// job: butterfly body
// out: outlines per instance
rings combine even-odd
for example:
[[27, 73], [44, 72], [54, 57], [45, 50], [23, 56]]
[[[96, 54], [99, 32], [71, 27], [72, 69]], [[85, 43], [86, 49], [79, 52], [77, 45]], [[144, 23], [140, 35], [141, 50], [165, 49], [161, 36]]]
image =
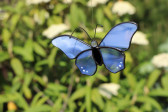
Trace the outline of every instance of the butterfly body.
[[117, 25], [111, 29], [100, 43], [98, 45], [97, 41], [93, 40], [91, 41], [91, 45], [88, 44], [81, 40], [77, 38], [72, 36], [66, 35], [59, 36], [53, 39], [52, 42], [53, 45], [59, 48], [71, 59], [76, 59], [75, 63], [76, 65], [79, 69], [81, 73], [86, 75], [90, 75], [90, 76], [95, 74], [97, 70], [97, 65], [101, 65], [104, 64], [107, 69], [111, 72], [116, 73], [124, 69], [125, 67], [125, 56], [124, 51], [126, 51], [130, 46], [131, 41], [133, 36], [137, 29], [137, 27], [136, 23], [132, 22], [126, 22]]
[[99, 47], [92, 47], [92, 51], [93, 57], [96, 63], [96, 64], [101, 66], [103, 63], [102, 55], [101, 55]]

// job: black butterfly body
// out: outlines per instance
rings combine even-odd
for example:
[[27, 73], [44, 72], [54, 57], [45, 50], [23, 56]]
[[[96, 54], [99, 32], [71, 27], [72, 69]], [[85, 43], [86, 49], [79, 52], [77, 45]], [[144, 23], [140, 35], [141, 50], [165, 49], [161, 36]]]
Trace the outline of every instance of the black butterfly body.
[[103, 64], [103, 60], [102, 56], [98, 47], [92, 47], [92, 51], [93, 57], [97, 65], [101, 66]]

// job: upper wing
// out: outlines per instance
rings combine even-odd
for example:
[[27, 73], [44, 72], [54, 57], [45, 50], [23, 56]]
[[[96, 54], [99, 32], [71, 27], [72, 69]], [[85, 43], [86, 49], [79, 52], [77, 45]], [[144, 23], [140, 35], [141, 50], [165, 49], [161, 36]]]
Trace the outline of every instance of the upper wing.
[[116, 48], [122, 51], [124, 51], [128, 49], [130, 45], [131, 41], [132, 38], [137, 29], [137, 24], [133, 22], [127, 22], [119, 24], [112, 28], [104, 38], [100, 44], [98, 45], [101, 47], [109, 47]]
[[102, 55], [103, 61], [104, 64], [106, 68], [110, 71], [114, 73], [116, 73], [122, 70], [123, 68], [124, 70], [125, 65], [124, 67], [125, 63], [125, 57], [124, 53], [123, 53], [120, 51], [115, 49], [109, 48], [102, 48], [104, 47], [100, 48], [100, 51]]
[[79, 39], [72, 36], [66, 35], [61, 35], [63, 36], [56, 37], [56, 38], [52, 40], [52, 44], [60, 49], [71, 59], [77, 58], [76, 57], [77, 55], [83, 51], [89, 49], [91, 49], [91, 46], [84, 42], [80, 40]]

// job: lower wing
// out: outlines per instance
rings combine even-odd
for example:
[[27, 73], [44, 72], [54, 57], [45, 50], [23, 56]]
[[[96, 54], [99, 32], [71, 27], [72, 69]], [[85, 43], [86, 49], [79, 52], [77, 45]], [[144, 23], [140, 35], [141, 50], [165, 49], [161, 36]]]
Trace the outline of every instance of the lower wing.
[[102, 47], [101, 46], [100, 51], [102, 55], [103, 61], [106, 68], [111, 72], [116, 73], [124, 69], [125, 67], [125, 57], [124, 53], [118, 50], [111, 48]]
[[75, 63], [77, 67], [78, 67], [81, 73], [86, 75], [90, 75], [90, 76], [95, 74], [96, 70], [97, 70], [97, 66], [94, 59], [92, 54], [92, 50], [87, 50], [81, 53], [77, 56], [76, 61]]

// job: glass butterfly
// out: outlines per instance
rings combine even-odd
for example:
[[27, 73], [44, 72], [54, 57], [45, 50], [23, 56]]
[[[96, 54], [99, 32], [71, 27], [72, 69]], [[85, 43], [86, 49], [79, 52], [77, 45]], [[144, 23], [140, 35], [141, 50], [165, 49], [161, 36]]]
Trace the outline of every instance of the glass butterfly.
[[[130, 46], [131, 41], [133, 36], [137, 30], [137, 24], [133, 22], [125, 22], [117, 25], [111, 29], [100, 43], [99, 45], [93, 38], [90, 45], [81, 40], [78, 39], [78, 38], [68, 35], [62, 35], [57, 37], [52, 40], [52, 44], [60, 49], [71, 59], [76, 59], [75, 63], [76, 65], [79, 69], [81, 73], [86, 75], [90, 75], [90, 76], [95, 74], [97, 70], [97, 65], [101, 65], [104, 64], [105, 66], [110, 72], [115, 73], [116, 73], [124, 69], [125, 67], [125, 56], [124, 51], [126, 51]], [[96, 30], [95, 33], [96, 35]]]

